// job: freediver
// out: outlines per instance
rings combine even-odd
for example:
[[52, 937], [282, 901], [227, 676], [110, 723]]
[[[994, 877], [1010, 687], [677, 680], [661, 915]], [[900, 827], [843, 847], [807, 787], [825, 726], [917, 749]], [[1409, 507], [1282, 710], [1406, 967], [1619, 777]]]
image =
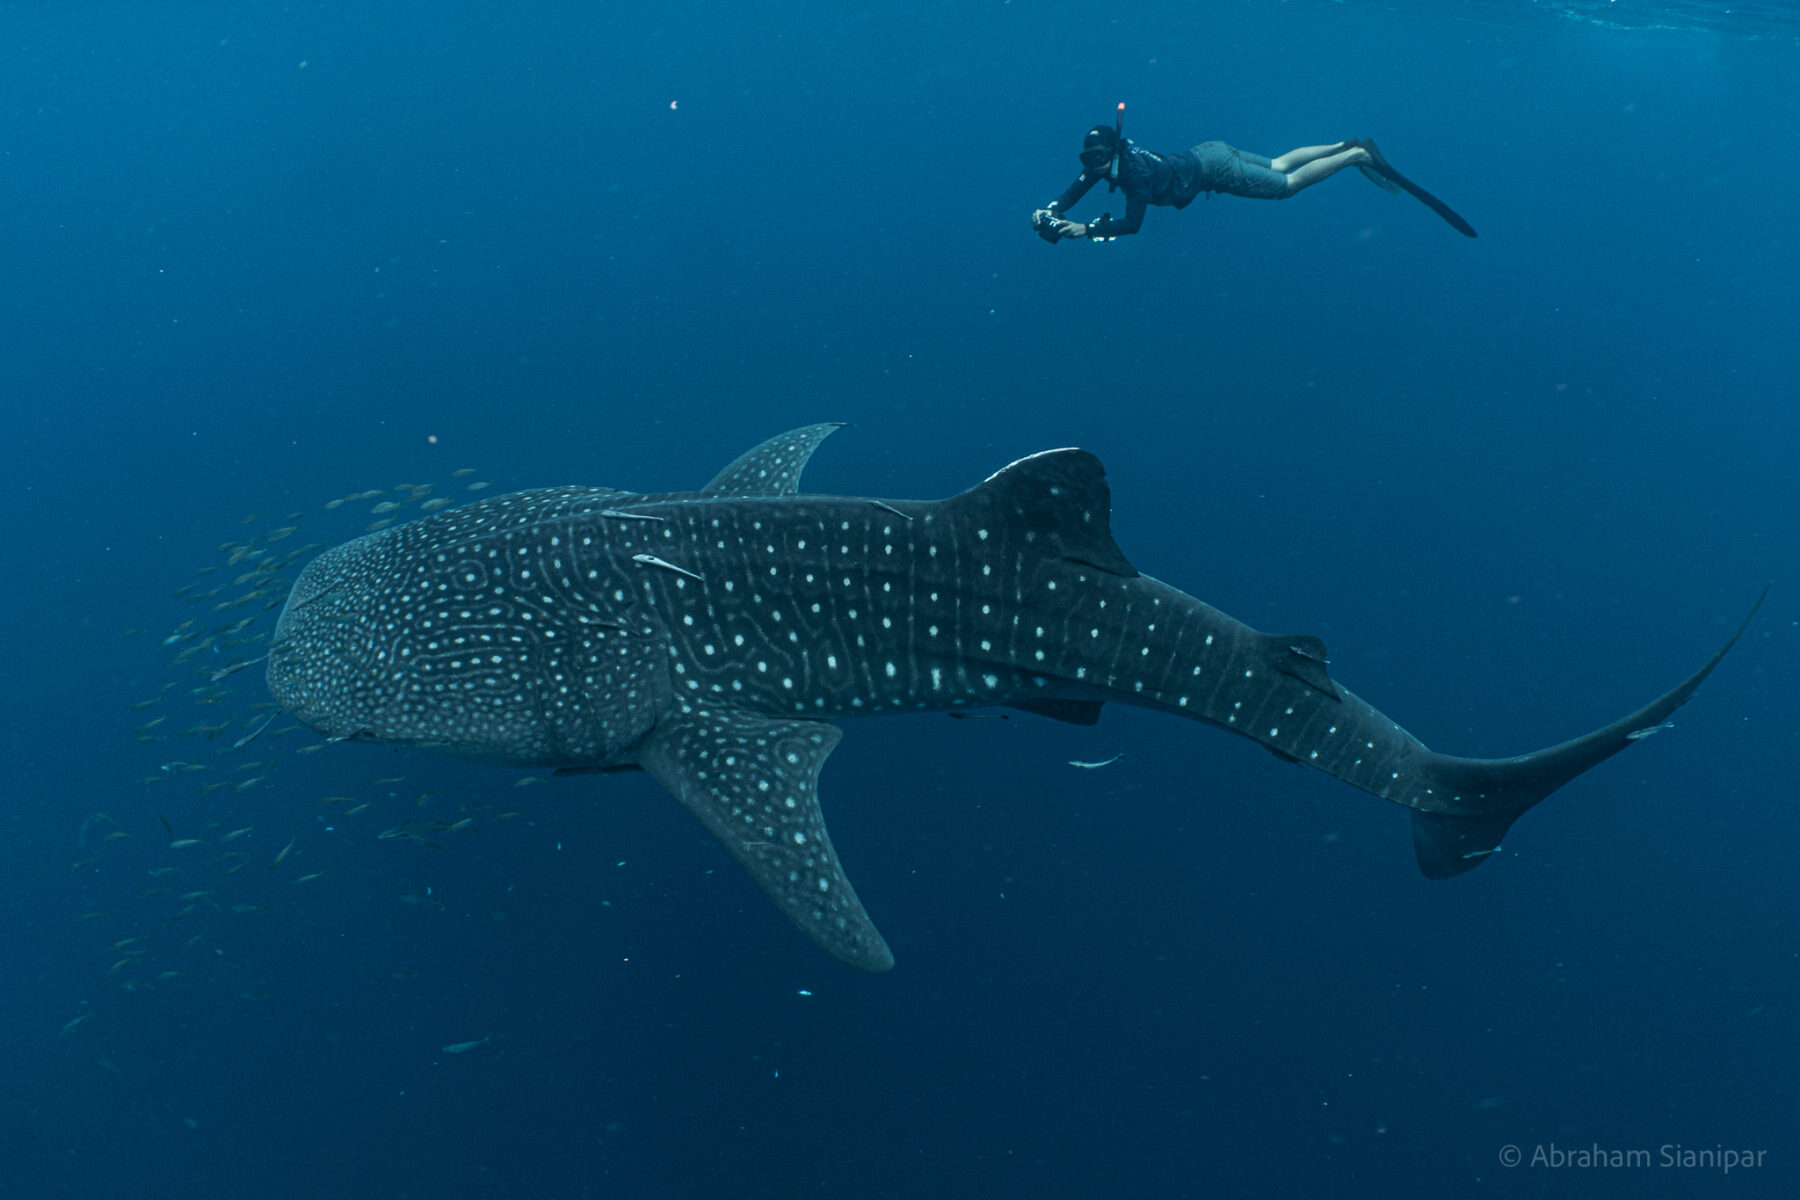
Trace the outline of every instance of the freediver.
[[[1285, 199], [1348, 167], [1355, 167], [1384, 190], [1412, 194], [1465, 236], [1476, 238], [1476, 231], [1460, 215], [1393, 169], [1372, 140], [1364, 138], [1297, 148], [1271, 160], [1218, 141], [1206, 141], [1184, 152], [1161, 153], [1144, 150], [1122, 136], [1122, 103], [1115, 126], [1097, 125], [1087, 132], [1080, 155], [1082, 172], [1061, 196], [1033, 212], [1030, 221], [1041, 237], [1050, 242], [1081, 238], [1102, 242], [1138, 232], [1149, 204], [1184, 208], [1201, 194], [1226, 194], [1255, 199]], [[1126, 195], [1126, 213], [1122, 219], [1108, 214], [1086, 224], [1067, 219], [1065, 215], [1093, 186], [1103, 180]]]

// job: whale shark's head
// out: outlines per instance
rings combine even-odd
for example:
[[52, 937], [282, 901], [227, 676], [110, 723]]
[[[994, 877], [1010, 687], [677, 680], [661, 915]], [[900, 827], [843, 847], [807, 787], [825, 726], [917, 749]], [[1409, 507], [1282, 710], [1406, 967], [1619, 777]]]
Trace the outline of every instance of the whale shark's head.
[[[595, 516], [622, 494], [604, 489], [562, 488], [512, 493], [364, 536], [322, 554], [302, 571], [278, 621], [265, 678], [275, 702], [327, 737], [409, 745], [476, 760], [520, 764], [602, 765], [639, 738], [655, 720], [643, 681], [647, 661], [662, 663], [654, 638], [626, 632], [622, 616], [633, 603], [606, 568], [607, 533], [617, 522]], [[577, 574], [571, 563], [571, 545], [577, 528], [590, 562]]]
[[271, 646], [265, 681], [274, 700], [305, 724], [332, 739], [361, 738], [388, 741], [415, 741], [405, 726], [405, 670], [396, 670], [397, 643], [391, 605], [381, 597], [392, 565], [396, 530], [383, 530], [326, 551], [302, 571], [280, 615]]

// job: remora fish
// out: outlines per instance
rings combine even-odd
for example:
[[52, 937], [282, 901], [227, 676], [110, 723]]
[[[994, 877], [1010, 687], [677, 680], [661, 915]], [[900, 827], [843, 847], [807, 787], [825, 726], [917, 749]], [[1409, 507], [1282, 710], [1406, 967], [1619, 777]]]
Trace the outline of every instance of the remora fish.
[[1485, 761], [1436, 754], [1329, 676], [1325, 646], [1311, 635], [1266, 635], [1135, 569], [1110, 535], [1110, 494], [1099, 459], [1080, 449], [1049, 450], [1015, 462], [968, 491], [940, 502], [796, 494], [802, 467], [835, 425], [811, 425], [751, 449], [699, 491], [658, 495], [572, 486], [502, 495], [363, 537], [321, 554], [299, 577], [281, 615], [266, 675], [275, 700], [325, 737], [412, 746], [464, 758], [583, 774], [643, 768], [703, 821], [801, 930], [850, 965], [882, 971], [894, 961], [842, 869], [822, 819], [815, 781], [841, 734], [831, 719], [905, 711], [1001, 705], [1088, 725], [1107, 701], [1140, 705], [1218, 726], [1411, 810], [1415, 855], [1426, 876], [1443, 879], [1479, 866], [1524, 811], [1668, 718], [1712, 671], [1743, 630], [1685, 682], [1635, 713], [1574, 741], [1521, 757]]

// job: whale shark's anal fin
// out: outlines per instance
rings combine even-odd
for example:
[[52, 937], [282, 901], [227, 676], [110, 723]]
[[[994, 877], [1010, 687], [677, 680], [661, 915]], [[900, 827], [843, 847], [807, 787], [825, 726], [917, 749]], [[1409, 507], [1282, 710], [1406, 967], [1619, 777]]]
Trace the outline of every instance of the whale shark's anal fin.
[[1445, 879], [1471, 870], [1500, 848], [1502, 839], [1517, 818], [1569, 781], [1663, 726], [1670, 716], [1690, 698], [1742, 636], [1767, 596], [1767, 587], [1729, 640], [1702, 666], [1679, 685], [1637, 711], [1583, 737], [1531, 754], [1498, 761], [1436, 756], [1428, 769], [1443, 790], [1458, 792], [1468, 799], [1451, 811], [1414, 810], [1411, 817], [1415, 854], [1422, 873], [1430, 879]]
[[822, 423], [796, 429], [767, 440], [741, 455], [717, 474], [700, 492], [705, 495], [755, 497], [780, 496], [796, 494], [803, 469], [820, 443], [833, 432], [842, 427], [842, 423]]
[[848, 964], [875, 972], [892, 967], [893, 955], [868, 916], [842, 868], [826, 830], [817, 794], [817, 774], [842, 735], [835, 726], [815, 721], [772, 719], [734, 712], [696, 710], [655, 731], [638, 754], [641, 765], [703, 822], [795, 924], [819, 945]]

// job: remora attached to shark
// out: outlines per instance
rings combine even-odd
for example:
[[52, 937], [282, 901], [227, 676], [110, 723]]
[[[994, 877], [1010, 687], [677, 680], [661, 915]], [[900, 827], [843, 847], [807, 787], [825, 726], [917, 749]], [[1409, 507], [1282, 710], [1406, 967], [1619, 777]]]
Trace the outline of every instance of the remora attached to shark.
[[821, 767], [841, 736], [834, 717], [1003, 705], [1075, 723], [1093, 723], [1105, 702], [1123, 702], [1188, 717], [1252, 738], [1277, 754], [1411, 809], [1416, 860], [1428, 878], [1447, 878], [1480, 865], [1523, 811], [1658, 726], [1693, 693], [1744, 631], [1668, 694], [1596, 732], [1525, 756], [1484, 761], [1439, 755], [1328, 676], [1325, 646], [1314, 636], [1264, 634], [1133, 568], [1110, 535], [1110, 494], [1099, 459], [1080, 449], [1049, 450], [1017, 461], [963, 494], [934, 502], [797, 494], [802, 468], [833, 425], [810, 425], [751, 449], [699, 491], [651, 495], [573, 486], [508, 494], [365, 536], [324, 553], [303, 571], [281, 615], [266, 675], [277, 701], [326, 737], [413, 746], [457, 757], [576, 773], [645, 769], [696, 815], [803, 931], [847, 964], [878, 971], [893, 957], [856, 896], [827, 834], [816, 787]]

